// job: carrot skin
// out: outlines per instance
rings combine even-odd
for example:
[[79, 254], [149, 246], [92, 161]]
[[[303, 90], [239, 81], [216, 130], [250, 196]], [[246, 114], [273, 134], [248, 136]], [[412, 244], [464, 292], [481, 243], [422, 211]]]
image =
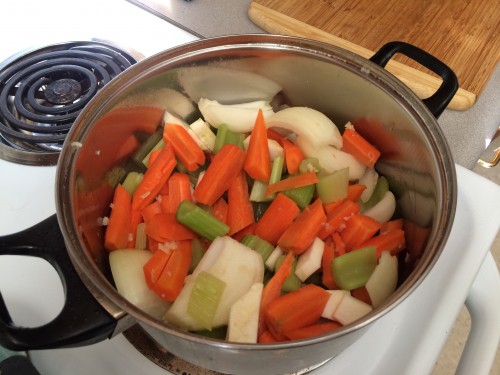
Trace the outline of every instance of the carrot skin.
[[325, 242], [324, 248], [321, 265], [322, 267], [322, 281], [323, 285], [330, 290], [337, 289], [337, 285], [333, 275], [332, 262], [335, 257], [335, 251], [334, 247], [327, 242]]
[[344, 243], [347, 251], [351, 251], [352, 249], [356, 248], [363, 243], [375, 235], [381, 228], [381, 224], [377, 221], [368, 216], [359, 213], [352, 216], [346, 221], [346, 225], [344, 229], [341, 233], [341, 236]]
[[343, 142], [343, 146], [342, 150], [350, 154], [363, 164], [371, 168], [373, 168], [380, 156], [380, 151], [371, 144], [369, 142], [353, 129], [346, 128], [342, 135]]
[[146, 235], [161, 243], [169, 241], [178, 241], [192, 239], [196, 237], [196, 234], [188, 228], [183, 225], [176, 220], [175, 214], [171, 213], [161, 213], [156, 215], [150, 220], [146, 222], [145, 231]]
[[236, 177], [230, 186], [228, 190], [227, 224], [229, 225], [230, 229], [228, 235], [232, 235], [240, 231], [246, 227], [254, 223], [254, 213], [252, 204], [249, 199], [248, 185], [245, 172], [241, 171]]
[[399, 229], [395, 229], [390, 231], [373, 237], [360, 244], [359, 247], [360, 248], [368, 246], [375, 246], [377, 250], [377, 258], [379, 258], [383, 251], [389, 251], [392, 256], [396, 255], [405, 248], [405, 234], [403, 230]]
[[113, 198], [113, 206], [109, 218], [109, 222], [106, 229], [104, 242], [105, 244], [105, 248], [109, 251], [126, 248], [128, 244], [129, 240], [131, 213], [131, 198], [129, 193], [126, 191], [120, 183], [115, 190]]
[[299, 168], [300, 164], [305, 158], [305, 157], [301, 149], [296, 145], [290, 141], [285, 139], [280, 143], [283, 148], [285, 157], [285, 162], [287, 169], [288, 173], [293, 174], [299, 173]]
[[244, 166], [244, 170], [252, 179], [266, 182], [269, 181], [271, 170], [271, 165], [268, 144], [267, 131], [262, 111], [260, 108], [253, 128], [251, 134]]
[[195, 171], [199, 166], [205, 164], [205, 154], [188, 132], [183, 126], [174, 124], [166, 124], [164, 128], [163, 139], [167, 142], [171, 142], [175, 154], [186, 167], [190, 171]]
[[325, 224], [318, 233], [318, 237], [323, 240], [336, 231], [341, 231], [347, 220], [353, 215], [359, 213], [360, 209], [360, 205], [352, 201], [347, 199], [344, 200], [334, 208], [327, 214], [327, 218]]
[[275, 183], [268, 185], [265, 192], [267, 197], [279, 192], [292, 189], [314, 184], [318, 182], [319, 180], [315, 172], [308, 172], [302, 174], [294, 175], [287, 178], [279, 181]]
[[190, 180], [188, 175], [183, 173], [176, 173], [178, 172], [172, 174], [168, 181], [168, 212], [175, 213], [179, 204], [184, 200], [192, 201], [191, 195], [191, 191]]

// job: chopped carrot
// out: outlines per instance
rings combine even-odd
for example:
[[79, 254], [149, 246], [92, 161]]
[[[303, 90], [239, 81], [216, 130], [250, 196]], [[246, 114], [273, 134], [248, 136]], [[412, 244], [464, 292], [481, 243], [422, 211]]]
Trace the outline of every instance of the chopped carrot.
[[304, 159], [305, 157], [301, 149], [296, 145], [290, 141], [286, 139], [284, 139], [281, 144], [283, 148], [284, 152], [286, 166], [289, 174], [295, 174], [299, 173], [299, 168], [300, 164]]
[[336, 232], [335, 231], [332, 235], [332, 238], [334, 246], [335, 254], [336, 256], [340, 256], [346, 253], [346, 250], [345, 245], [340, 235], [340, 233]]
[[205, 162], [205, 154], [188, 132], [183, 126], [174, 124], [165, 124], [163, 136], [164, 140], [171, 142], [175, 154], [187, 169], [189, 171], [194, 171], [199, 168], [199, 165], [203, 165]]
[[167, 143], [162, 149], [154, 163], [150, 164], [137, 188], [132, 197], [132, 209], [142, 209], [152, 202], [156, 197], [159, 192], [170, 176], [176, 164], [176, 162], [172, 147]]
[[179, 204], [184, 200], [192, 201], [191, 194], [191, 185], [189, 177], [187, 174], [177, 172], [172, 174], [168, 181], [168, 212], [175, 213]]
[[350, 251], [357, 247], [375, 235], [379, 230], [381, 226], [379, 222], [372, 218], [368, 216], [359, 213], [352, 216], [346, 221], [346, 225], [344, 229], [340, 234], [345, 245], [347, 251]]
[[269, 206], [255, 226], [255, 234], [272, 244], [276, 245], [279, 238], [293, 221], [300, 211], [300, 209], [294, 201], [283, 194], [279, 193]]
[[245, 172], [241, 171], [236, 177], [228, 189], [228, 196], [227, 223], [230, 228], [228, 235], [232, 235], [240, 231], [246, 227], [254, 223], [254, 213], [252, 204], [249, 199], [248, 184]]
[[334, 331], [342, 327], [341, 323], [330, 321], [324, 321], [305, 327], [294, 330], [287, 333], [286, 336], [289, 340], [297, 340], [304, 339], [320, 335]]
[[137, 226], [143, 221], [142, 214], [141, 210], [131, 210], [130, 213], [130, 228], [128, 242], [127, 248], [135, 248], [136, 240]]
[[266, 330], [263, 333], [258, 336], [258, 343], [276, 343], [280, 341], [274, 337], [270, 331]]
[[264, 120], [262, 109], [259, 109], [255, 123], [253, 128], [251, 134], [244, 166], [244, 169], [249, 176], [255, 180], [258, 180], [268, 182], [271, 174], [271, 166], [266, 127]]
[[396, 219], [388, 221], [382, 224], [382, 226], [380, 230], [380, 233], [383, 234], [396, 229], [403, 229], [403, 219], [399, 218], [401, 219]]
[[360, 209], [360, 205], [350, 200], [345, 199], [338, 206], [331, 210], [329, 214], [327, 214], [327, 218], [325, 223], [322, 227], [317, 236], [323, 240], [336, 231], [341, 231], [345, 225], [346, 221], [353, 215], [359, 213]]
[[148, 165], [150, 165], [154, 163], [159, 155], [161, 151], [161, 149], [155, 149], [157, 150], [152, 150], [149, 155], [148, 161]]
[[[147, 263], [144, 266], [145, 277], [150, 288], [154, 291], [163, 299], [171, 302], [175, 300], [179, 294], [184, 284], [184, 281], [188, 273], [192, 257], [191, 240], [181, 241], [176, 242], [177, 248], [168, 251], [167, 257], [163, 256], [164, 251], [156, 251]], [[158, 276], [158, 272], [161, 268], [161, 272]]]
[[177, 221], [174, 213], [161, 213], [156, 215], [150, 220], [146, 222], [145, 231], [146, 235], [160, 242], [187, 240], [195, 238], [196, 234], [185, 226]]
[[282, 180], [272, 184], [269, 184], [265, 192], [266, 196], [269, 196], [275, 193], [305, 186], [317, 183], [319, 180], [315, 172], [308, 172], [306, 173], [294, 175]]
[[220, 197], [210, 208], [210, 213], [216, 218], [222, 222], [226, 224], [227, 224], [227, 217], [228, 205], [226, 201], [223, 197]]
[[348, 186], [348, 192], [347, 199], [348, 199], [354, 202], [358, 202], [363, 192], [366, 188], [366, 185], [360, 184], [352, 184]]
[[283, 261], [281, 265], [265, 286], [264, 286], [261, 299], [259, 322], [259, 335], [265, 331], [266, 327], [264, 319], [264, 312], [270, 303], [279, 298], [281, 294], [281, 290], [284, 283], [290, 274], [293, 272], [292, 267], [294, 259], [293, 253], [288, 253]]
[[372, 302], [367, 290], [365, 286], [364, 286], [351, 290], [351, 295], [361, 301], [364, 302], [369, 305], [372, 305]]
[[308, 249], [326, 221], [326, 216], [323, 207], [322, 201], [319, 198], [307, 207], [299, 214], [291, 225], [286, 229], [277, 242], [283, 252], [291, 252], [297, 255], [301, 254]]
[[131, 196], [120, 183], [116, 188], [114, 193], [111, 212], [109, 218], [109, 222], [106, 229], [104, 238], [105, 248], [109, 251], [126, 248], [129, 241], [131, 209]]
[[380, 151], [371, 144], [358, 133], [354, 129], [346, 128], [342, 135], [343, 142], [343, 146], [342, 150], [350, 154], [363, 164], [371, 168], [373, 168], [380, 156]]
[[226, 192], [233, 181], [243, 168], [246, 152], [238, 146], [231, 144], [225, 144], [217, 153], [213, 158], [211, 163], [205, 173], [203, 177], [195, 189], [193, 195], [197, 202], [210, 206]]
[[324, 248], [321, 265], [322, 265], [322, 282], [329, 290], [337, 289], [337, 285], [333, 275], [332, 262], [335, 257], [335, 250], [333, 246], [327, 242], [325, 242]]
[[399, 229], [395, 229], [388, 232], [373, 237], [360, 244], [358, 247], [375, 246], [377, 250], [377, 257], [380, 257], [383, 251], [389, 251], [391, 255], [396, 255], [405, 248], [405, 234], [403, 230]]
[[332, 202], [324, 204], [324, 209], [327, 216], [330, 215], [331, 211], [332, 211], [342, 204], [345, 200], [346, 199], [339, 199]]
[[240, 242], [245, 235], [251, 234], [255, 234], [255, 227], [256, 223], [254, 222], [241, 230], [238, 232], [232, 235], [232, 238]]
[[306, 327], [319, 321], [324, 308], [330, 296], [326, 290], [314, 284], [308, 284], [295, 291], [288, 293], [273, 301], [265, 308], [264, 318], [268, 329], [276, 336], [286, 336], [290, 333], [300, 328]]
[[160, 202], [159, 203], [156, 199], [155, 201], [146, 206], [145, 208], [141, 210], [142, 217], [144, 222], [149, 222], [155, 215], [160, 213], [163, 212], [162, 209]]
[[277, 141], [281, 146], [286, 139], [287, 138], [275, 130], [271, 128], [268, 128], [267, 131], [267, 135], [268, 139], [271, 139]]

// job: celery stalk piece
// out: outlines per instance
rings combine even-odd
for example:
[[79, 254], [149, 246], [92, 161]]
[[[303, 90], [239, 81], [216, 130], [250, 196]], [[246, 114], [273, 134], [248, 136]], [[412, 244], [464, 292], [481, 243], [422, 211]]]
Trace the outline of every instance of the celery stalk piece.
[[240, 148], [244, 148], [243, 142], [245, 137], [244, 133], [239, 133], [231, 131], [227, 125], [228, 124], [221, 124], [218, 128], [215, 140], [213, 152], [216, 153], [226, 144], [233, 144], [239, 146]]
[[212, 323], [223, 292], [226, 286], [226, 283], [210, 273], [205, 271], [203, 271], [198, 274], [194, 283], [188, 303], [187, 310], [188, 314], [195, 320], [205, 329], [210, 331], [212, 328]]
[[[163, 126], [154, 133], [149, 136], [142, 144], [132, 157], [132, 159], [135, 163], [137, 165], [143, 168], [147, 166], [147, 160], [152, 149], [157, 146], [160, 141], [162, 141], [163, 133]], [[146, 163], [143, 162], [146, 160]]]
[[349, 168], [345, 168], [327, 175], [319, 176], [319, 180], [316, 185], [318, 195], [321, 199], [323, 203], [327, 204], [347, 197], [349, 181]]
[[269, 184], [275, 183], [281, 180], [283, 171], [284, 163], [284, 157], [282, 156], [278, 156], [273, 160], [270, 178], [269, 180]]
[[299, 208], [304, 209], [310, 204], [317, 186], [313, 185], [309, 185], [284, 191], [283, 190], [283, 194], [293, 200], [299, 207]]
[[369, 209], [375, 206], [378, 202], [382, 200], [386, 193], [389, 189], [389, 185], [387, 180], [384, 176], [380, 176], [377, 181], [375, 188], [371, 196], [366, 202], [362, 204], [361, 208], [361, 212], [364, 212]]
[[265, 202], [270, 201], [274, 198], [271, 196], [266, 196], [265, 192], [267, 188], [268, 184], [262, 181], [258, 180], [254, 180], [253, 183], [250, 193], [249, 198], [250, 201], [255, 202]]
[[199, 263], [204, 254], [205, 254], [206, 250], [201, 242], [198, 238], [194, 238], [192, 241], [192, 254], [191, 263], [189, 271], [189, 273], [192, 273], [195, 269]]
[[[291, 292], [296, 290], [300, 288], [302, 283], [301, 281], [295, 273], [297, 263], [297, 259], [294, 258], [292, 265], [292, 273], [288, 276], [283, 285], [281, 290], [285, 293]], [[276, 262], [275, 267], [275, 272], [277, 271], [283, 262], [286, 256], [284, 253], [283, 255], [279, 256]]]
[[322, 171], [318, 159], [313, 157], [309, 157], [311, 158], [306, 158], [300, 163], [299, 168], [299, 172], [302, 174], [310, 172], [318, 172]]
[[209, 240], [212, 241], [217, 237], [226, 235], [229, 231], [229, 226], [222, 222], [200, 207], [187, 200], [183, 200], [179, 205], [176, 214], [176, 220], [189, 228], [196, 233]]
[[374, 246], [369, 246], [352, 251], [335, 258], [332, 262], [332, 268], [335, 281], [340, 288], [346, 290], [352, 290], [364, 286], [369, 279], [377, 264], [376, 249]]
[[144, 175], [143, 173], [137, 172], [129, 172], [125, 178], [124, 183], [123, 181], [122, 185], [127, 192], [131, 195], [133, 195], [133, 194], [142, 180]]
[[265, 240], [256, 235], [248, 234], [243, 237], [240, 242], [246, 246], [254, 250], [260, 254], [262, 258], [264, 263], [265, 263], [270, 254], [274, 251], [275, 247], [271, 244]]
[[122, 181], [127, 174], [127, 172], [123, 167], [119, 166], [116, 166], [107, 172], [105, 177], [108, 184], [114, 188]]

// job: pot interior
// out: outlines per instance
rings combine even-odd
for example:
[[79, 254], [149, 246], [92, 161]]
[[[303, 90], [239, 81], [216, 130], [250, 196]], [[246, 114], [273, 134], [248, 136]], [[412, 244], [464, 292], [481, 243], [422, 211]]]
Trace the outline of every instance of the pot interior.
[[[133, 66], [109, 83], [79, 116], [66, 142], [59, 163], [57, 204], [62, 228], [75, 266], [93, 286], [122, 307], [131, 307], [113, 290], [108, 261], [108, 253], [104, 248], [102, 219], [108, 215], [114, 187], [129, 171], [142, 169], [131, 157], [142, 142], [161, 125], [155, 116], [144, 118], [142, 106], [159, 106], [177, 115], [183, 102], [175, 101], [173, 91], [195, 104], [201, 96], [225, 103], [235, 103], [270, 98], [269, 85], [278, 85], [282, 88], [279, 94], [280, 101], [295, 106], [308, 106], [323, 112], [342, 130], [349, 120], [361, 134], [380, 149], [381, 157], [376, 167], [380, 173], [386, 176], [398, 202], [398, 215], [418, 227], [419, 238], [408, 238], [400, 286], [394, 296], [367, 318], [372, 319], [387, 311], [412, 291], [429, 271], [443, 247], [451, 227], [456, 199], [454, 166], [446, 143], [432, 115], [417, 97], [385, 70], [354, 54], [320, 43], [300, 39], [274, 36], [239, 36], [203, 40], [160, 53]], [[196, 112], [188, 114], [187, 122], [196, 120], [200, 115]]]

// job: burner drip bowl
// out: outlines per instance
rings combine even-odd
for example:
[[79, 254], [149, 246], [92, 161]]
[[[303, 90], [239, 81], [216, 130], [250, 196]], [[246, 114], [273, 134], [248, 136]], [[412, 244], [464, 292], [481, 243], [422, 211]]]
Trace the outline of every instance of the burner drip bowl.
[[135, 63], [136, 59], [126, 52], [111, 45], [99, 42], [71, 42], [48, 46], [19, 56], [0, 69], [0, 158], [25, 164], [48, 164], [55, 164], [67, 134], [77, 116], [89, 101], [108, 83], [116, 76]]

